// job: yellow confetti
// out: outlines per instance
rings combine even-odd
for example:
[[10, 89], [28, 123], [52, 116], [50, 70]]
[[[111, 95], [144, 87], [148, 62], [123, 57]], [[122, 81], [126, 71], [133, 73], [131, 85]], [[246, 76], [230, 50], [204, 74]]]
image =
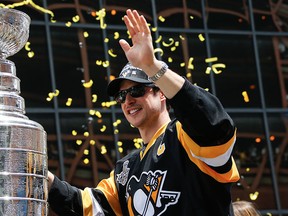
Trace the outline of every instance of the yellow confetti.
[[180, 63], [180, 67], [185, 67], [186, 63], [185, 65], [185, 62], [181, 62], [183, 63]]
[[249, 98], [247, 91], [243, 91], [242, 94], [244, 101], [247, 103], [250, 101]]
[[216, 63], [218, 64], [213, 64], [212, 67], [212, 69], [215, 74], [219, 74], [222, 73], [222, 70], [216, 69], [219, 68], [226, 68], [226, 65], [222, 63]]
[[82, 140], [76, 140], [76, 144], [79, 145], [83, 144], [82, 143]]
[[100, 130], [102, 132], [104, 132], [106, 130], [106, 126], [104, 124]]
[[218, 59], [217, 57], [213, 57], [209, 58], [206, 58], [205, 61], [207, 63], [215, 62], [219, 60]]
[[118, 141], [117, 144], [118, 146], [122, 146], [124, 144], [120, 141]]
[[83, 86], [86, 88], [90, 88], [93, 84], [93, 80], [89, 80], [91, 81], [85, 82], [84, 81]]
[[120, 37], [119, 32], [114, 32], [114, 39], [116, 40]]
[[60, 91], [56, 89], [54, 92], [54, 96], [58, 96], [60, 92]]
[[94, 115], [96, 111], [94, 110], [89, 110], [89, 114], [92, 115]]
[[105, 146], [101, 146], [101, 154], [106, 154], [107, 152], [107, 150]]
[[69, 21], [67, 22], [66, 23], [65, 25], [68, 27], [71, 27], [72, 23]]
[[66, 106], [71, 106], [72, 102], [72, 98], [68, 98], [66, 102]]
[[174, 45], [172, 48], [171, 46], [171, 50], [172, 52], [176, 50], [176, 47]]
[[109, 38], [105, 38], [104, 41], [104, 43], [108, 43], [109, 42]]
[[83, 135], [86, 137], [90, 136], [89, 135], [89, 132], [86, 131], [86, 133], [85, 131]]
[[254, 201], [255, 200], [258, 198], [259, 192], [256, 191], [255, 193], [250, 193], [249, 195], [250, 199]]
[[104, 61], [103, 63], [102, 61], [102, 66], [105, 68], [109, 67], [110, 64], [109, 61]]
[[95, 145], [96, 144], [95, 140], [90, 140], [90, 144], [93, 145]]
[[167, 47], [171, 46], [174, 42], [174, 39], [173, 38], [169, 38], [170, 43], [166, 43], [164, 40], [162, 43], [163, 46]]
[[193, 16], [189, 16], [190, 19], [194, 19], [194, 17]]
[[205, 74], [210, 74], [211, 70], [211, 67], [208, 66], [206, 69]]
[[97, 96], [98, 95], [94, 94], [92, 96], [92, 101], [93, 103], [97, 102]]
[[100, 60], [96, 60], [95, 64], [96, 62], [96, 66], [97, 64], [98, 66], [102, 65], [102, 61]]
[[160, 56], [163, 56], [164, 52], [161, 48], [155, 48], [154, 51], [154, 53], [160, 52]]
[[173, 61], [172, 57], [168, 57], [168, 61], [169, 63], [173, 62]]
[[77, 22], [79, 22], [80, 18], [80, 17], [81, 16], [77, 15], [73, 17], [72, 20], [72, 21], [76, 23]]
[[89, 159], [87, 158], [86, 157], [83, 161], [84, 164], [89, 164]]
[[28, 52], [27, 56], [30, 58], [33, 58], [35, 54], [33, 53], [35, 52], [32, 51]]
[[112, 57], [117, 57], [117, 55], [113, 53], [113, 49], [109, 49], [111, 50], [108, 50], [108, 54]]
[[96, 11], [96, 16], [97, 16], [96, 20], [100, 20], [100, 27], [101, 29], [105, 29], [107, 26], [104, 22], [104, 17], [106, 16], [106, 12], [104, 7], [103, 9], [102, 9], [97, 12]]
[[89, 36], [89, 34], [86, 30], [84, 33], [83, 31], [83, 36], [86, 38], [90, 37]]
[[186, 75], [187, 79], [188, 78], [192, 77], [192, 75], [189, 71]]
[[118, 150], [120, 153], [123, 153], [123, 148], [121, 147], [119, 147]]
[[30, 42], [26, 42], [25, 46], [25, 50], [28, 51], [30, 51], [31, 50], [29, 46], [30, 46], [31, 43]]
[[89, 155], [89, 150], [87, 149], [85, 149], [83, 153], [85, 155]]
[[72, 130], [72, 135], [75, 136], [77, 135], [77, 131], [76, 130]]
[[159, 36], [155, 42], [155, 43], [159, 43], [162, 39], [162, 35], [159, 35]]
[[157, 31], [157, 27], [155, 27], [151, 28], [151, 30], [152, 32], [156, 32]]
[[186, 40], [184, 39], [186, 38], [181, 35], [179, 35], [179, 38], [182, 40]]
[[102, 114], [98, 111], [97, 110], [95, 114], [98, 118], [102, 118]]
[[201, 42], [205, 41], [205, 39], [203, 35], [201, 34], [199, 34], [198, 37]]
[[188, 67], [187, 65], [188, 69], [192, 69], [193, 70], [194, 69], [194, 65], [192, 63], [194, 59], [193, 57], [190, 57], [188, 63]]
[[159, 16], [158, 18], [161, 22], [165, 22], [165, 18], [163, 16]]

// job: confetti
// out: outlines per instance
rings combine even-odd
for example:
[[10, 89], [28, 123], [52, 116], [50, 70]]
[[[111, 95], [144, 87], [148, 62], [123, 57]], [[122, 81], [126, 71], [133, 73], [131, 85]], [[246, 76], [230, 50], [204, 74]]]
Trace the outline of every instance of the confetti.
[[90, 79], [88, 82], [84, 82], [83, 85], [85, 88], [90, 88], [93, 84], [93, 80]]
[[112, 57], [117, 57], [117, 55], [113, 53], [113, 49], [109, 49], [108, 52], [108, 54]]
[[164, 52], [161, 48], [155, 48], [154, 51], [154, 53], [160, 52], [160, 56], [163, 56]]
[[68, 98], [66, 102], [66, 106], [71, 106], [72, 102], [72, 98]]
[[106, 12], [104, 7], [103, 9], [102, 9], [97, 12], [96, 11], [96, 16], [97, 16], [96, 20], [100, 20], [100, 27], [101, 29], [105, 29], [107, 26], [104, 22], [104, 17], [106, 16]]
[[213, 71], [215, 74], [219, 74], [222, 73], [222, 70], [218, 70], [217, 68], [226, 68], [226, 65], [222, 63], [216, 63], [218, 64], [214, 64], [211, 66]]
[[243, 91], [242, 94], [244, 100], [247, 104], [249, 101], [249, 97], [247, 91]]
[[77, 15], [73, 17], [72, 20], [72, 21], [76, 23], [79, 22], [80, 18], [80, 17], [81, 16]]
[[256, 191], [255, 193], [250, 193], [249, 196], [251, 200], [256, 200], [258, 198], [259, 192]]
[[162, 39], [162, 35], [159, 35], [159, 36], [155, 42], [155, 43], [159, 43]]
[[215, 62], [219, 60], [218, 59], [217, 57], [213, 57], [209, 58], [206, 58], [205, 61], [207, 63]]
[[94, 94], [92, 96], [92, 101], [93, 103], [97, 102], [97, 96], [98, 95]]
[[205, 39], [203, 35], [201, 34], [199, 34], [198, 37], [201, 42], [205, 41]]
[[114, 39], [117, 40], [120, 36], [118, 32], [114, 32]]
[[105, 146], [101, 146], [101, 154], [106, 154], [107, 152], [107, 150]]
[[26, 42], [25, 46], [25, 50], [28, 51], [30, 51], [31, 50], [29, 46], [30, 46], [31, 43], [30, 42]]
[[194, 69], [194, 65], [192, 63], [194, 59], [193, 57], [190, 57], [188, 63], [188, 67], [187, 65], [188, 69], [192, 69], [193, 70]]
[[104, 132], [106, 130], [106, 126], [104, 124], [100, 130], [102, 132]]
[[76, 144], [79, 145], [83, 144], [82, 143], [82, 140], [76, 140]]
[[163, 16], [159, 16], [158, 18], [161, 22], [165, 22], [165, 18]]
[[170, 43], [166, 43], [164, 40], [162, 43], [163, 46], [168, 47], [172, 45], [173, 45], [174, 41], [174, 39], [173, 38], [169, 38]]

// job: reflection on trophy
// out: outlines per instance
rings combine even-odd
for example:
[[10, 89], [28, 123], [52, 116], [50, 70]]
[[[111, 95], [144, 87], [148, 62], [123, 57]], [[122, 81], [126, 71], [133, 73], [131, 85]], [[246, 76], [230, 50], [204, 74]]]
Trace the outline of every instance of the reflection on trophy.
[[46, 133], [41, 125], [28, 119], [25, 115], [25, 105], [24, 100], [20, 95], [20, 81], [16, 75], [16, 68], [14, 63], [5, 58], [13, 55], [23, 48], [28, 39], [29, 35], [30, 18], [24, 13], [17, 10], [0, 8], [0, 215], [11, 216], [32, 216], [47, 215], [48, 182], [47, 181], [47, 164]]

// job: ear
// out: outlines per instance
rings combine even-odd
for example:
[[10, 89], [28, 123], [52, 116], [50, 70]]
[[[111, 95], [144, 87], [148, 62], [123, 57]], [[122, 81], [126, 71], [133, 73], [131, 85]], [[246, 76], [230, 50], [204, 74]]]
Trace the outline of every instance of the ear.
[[166, 98], [163, 92], [161, 90], [160, 93], [160, 100], [162, 101], [166, 101]]

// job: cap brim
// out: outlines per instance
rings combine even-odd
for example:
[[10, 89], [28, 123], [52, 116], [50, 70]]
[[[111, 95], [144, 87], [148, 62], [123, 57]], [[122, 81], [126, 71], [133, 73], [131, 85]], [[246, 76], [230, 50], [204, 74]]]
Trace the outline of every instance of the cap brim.
[[128, 77], [124, 78], [120, 77], [121, 78], [117, 78], [111, 81], [108, 85], [107, 91], [109, 96], [113, 96], [119, 91], [120, 87], [120, 83], [124, 80], [128, 80], [139, 83], [146, 84], [153, 84], [153, 82], [151, 82], [151, 81], [140, 78], [134, 77]]

